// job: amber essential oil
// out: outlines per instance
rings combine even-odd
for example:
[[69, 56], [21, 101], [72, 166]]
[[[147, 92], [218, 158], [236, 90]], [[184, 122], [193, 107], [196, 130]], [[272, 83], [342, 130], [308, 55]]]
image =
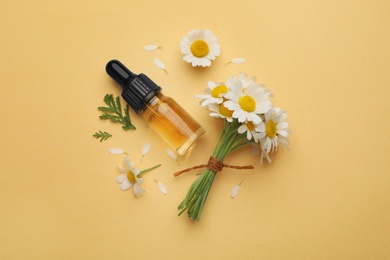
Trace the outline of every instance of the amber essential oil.
[[111, 60], [106, 67], [106, 72], [123, 88], [122, 96], [125, 100], [134, 110], [138, 114], [142, 114], [150, 126], [168, 143], [175, 149], [178, 154], [184, 155], [205, 132], [204, 128], [187, 112], [173, 99], [162, 94], [161, 87], [157, 86], [150, 78], [143, 74], [136, 75], [126, 68], [123, 64], [116, 60]]

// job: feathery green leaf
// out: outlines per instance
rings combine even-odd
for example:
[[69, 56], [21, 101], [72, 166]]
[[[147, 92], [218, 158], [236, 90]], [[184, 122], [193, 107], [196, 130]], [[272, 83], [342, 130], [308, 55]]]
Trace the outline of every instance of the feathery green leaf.
[[99, 118], [104, 120], [107, 119], [115, 123], [119, 123], [124, 125], [121, 127], [125, 130], [136, 129], [136, 128], [131, 122], [128, 105], [124, 108], [125, 115], [123, 115], [122, 108], [119, 96], [114, 99], [113, 95], [111, 94], [106, 94], [104, 98], [104, 101], [108, 107], [98, 107], [98, 110], [103, 112], [103, 113]]
[[100, 131], [98, 132], [97, 132], [92, 136], [98, 139], [100, 139], [100, 142], [104, 141], [113, 136], [107, 132], [104, 132]]

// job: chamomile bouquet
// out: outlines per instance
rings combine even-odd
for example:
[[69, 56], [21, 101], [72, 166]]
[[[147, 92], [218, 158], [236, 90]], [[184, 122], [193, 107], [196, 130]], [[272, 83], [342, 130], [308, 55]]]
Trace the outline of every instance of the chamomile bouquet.
[[[265, 159], [271, 163], [270, 154], [276, 151], [279, 145], [288, 148], [290, 131], [288, 130], [287, 113], [283, 109], [275, 108], [270, 100], [271, 92], [262, 85], [256, 83], [256, 77], [249, 78], [246, 73], [242, 73], [238, 76], [230, 76], [226, 82], [216, 82], [210, 81], [204, 94], [195, 96], [201, 99], [200, 105], [210, 110], [210, 116], [224, 120], [224, 124], [223, 129], [218, 139], [212, 157], [211, 155], [207, 165], [200, 165], [207, 168], [190, 187], [185, 198], [178, 207], [180, 215], [186, 211], [189, 217], [194, 220], [199, 221], [204, 206], [209, 192], [217, 173], [224, 167], [240, 169], [248, 169], [254, 167], [242, 166], [232, 166], [223, 163], [227, 155], [232, 152], [248, 145], [253, 145], [260, 148], [260, 163]], [[176, 177], [189, 169], [175, 173]], [[200, 168], [196, 166], [190, 169]]]

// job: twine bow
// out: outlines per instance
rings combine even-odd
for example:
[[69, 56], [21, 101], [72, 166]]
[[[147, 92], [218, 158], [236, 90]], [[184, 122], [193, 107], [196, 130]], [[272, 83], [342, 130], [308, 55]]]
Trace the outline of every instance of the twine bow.
[[231, 168], [240, 170], [249, 169], [254, 169], [254, 166], [252, 165], [241, 166], [237, 166], [225, 164], [221, 161], [217, 159], [212, 156], [211, 155], [207, 164], [205, 164], [199, 165], [188, 168], [174, 173], [173, 175], [176, 177], [182, 174], [182, 173], [189, 172], [196, 169], [202, 168], [206, 168], [210, 170], [215, 172], [219, 172], [224, 168]]

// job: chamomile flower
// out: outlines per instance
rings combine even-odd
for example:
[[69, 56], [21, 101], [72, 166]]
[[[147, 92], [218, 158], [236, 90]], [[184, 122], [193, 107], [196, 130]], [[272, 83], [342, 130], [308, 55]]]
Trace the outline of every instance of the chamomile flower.
[[122, 174], [117, 177], [116, 181], [121, 184], [120, 187], [121, 190], [124, 191], [132, 187], [133, 188], [133, 192], [136, 197], [140, 197], [145, 191], [140, 185], [144, 181], [142, 180], [144, 179], [136, 177], [140, 174], [140, 170], [138, 168], [134, 168], [134, 162], [132, 162], [131, 163], [129, 155], [124, 158], [125, 169], [118, 167], [117, 168]]
[[268, 112], [271, 108], [272, 104], [269, 99], [270, 93], [265, 90], [262, 86], [253, 84], [253, 80], [249, 80], [246, 85], [248, 86], [243, 85], [244, 79], [243, 79], [233, 86], [232, 86], [231, 90], [226, 94], [225, 98], [230, 99], [224, 103], [229, 110], [233, 110], [233, 118], [237, 118], [240, 123], [247, 121], [251, 121], [255, 124], [259, 124], [262, 120], [259, 114], [263, 114]]
[[240, 83], [243, 89], [244, 89], [250, 86], [256, 86], [256, 82], [257, 78], [254, 76], [253, 76], [249, 79], [248, 75], [245, 73], [240, 73], [239, 77], [237, 79]]
[[232, 116], [233, 112], [234, 111], [229, 110], [225, 105], [225, 102], [224, 102], [220, 104], [209, 104], [208, 106], [209, 110], [211, 110], [210, 116], [214, 117], [215, 118], [225, 118], [228, 122], [232, 122], [233, 120]]
[[211, 66], [211, 60], [215, 60], [216, 57], [220, 55], [220, 45], [217, 38], [213, 35], [211, 31], [206, 29], [202, 29], [200, 30], [193, 30], [188, 33], [188, 35], [184, 36], [181, 41], [180, 44], [181, 51], [184, 56], [183, 58], [186, 62], [191, 63], [193, 67], [198, 66], [206, 67]]
[[208, 84], [208, 88], [203, 91], [207, 94], [204, 94], [196, 95], [196, 98], [204, 99], [201, 102], [201, 106], [208, 106], [206, 105], [217, 103], [215, 104], [220, 104], [223, 102], [223, 98], [226, 94], [228, 91], [228, 87], [223, 83], [217, 83], [209, 80]]
[[290, 131], [288, 130], [287, 113], [283, 110], [279, 108], [272, 108], [269, 112], [265, 114], [265, 122], [261, 122], [256, 129], [259, 133], [255, 135], [255, 138], [259, 140], [261, 144], [262, 150], [267, 153], [272, 153], [277, 150], [279, 143], [285, 148], [288, 148], [289, 141], [288, 140], [288, 136], [290, 135]]
[[257, 133], [256, 129], [257, 125], [250, 121], [247, 121], [241, 125], [237, 130], [239, 134], [242, 134], [246, 132], [247, 138], [249, 140], [251, 140]]

